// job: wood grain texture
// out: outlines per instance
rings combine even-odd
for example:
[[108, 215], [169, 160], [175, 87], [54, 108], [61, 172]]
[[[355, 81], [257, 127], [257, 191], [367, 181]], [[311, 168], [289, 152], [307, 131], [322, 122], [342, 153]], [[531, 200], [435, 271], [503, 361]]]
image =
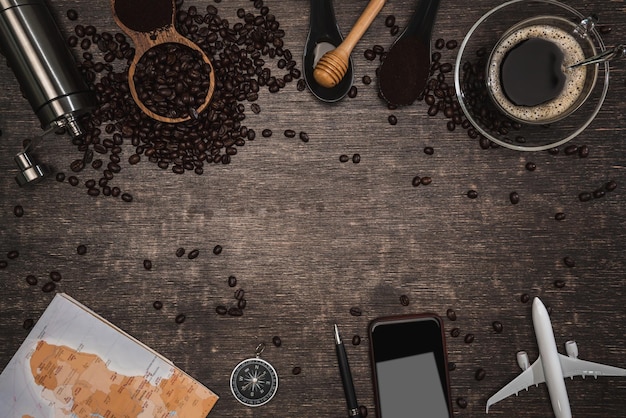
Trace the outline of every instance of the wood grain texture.
[[[136, 166], [125, 164], [114, 182], [135, 197], [131, 204], [112, 198], [87, 196], [83, 181], [99, 175], [90, 168], [79, 174], [81, 184], [75, 187], [53, 180], [20, 190], [13, 178], [17, 172], [13, 159], [23, 140], [42, 131], [3, 59], [0, 71], [0, 259], [9, 263], [0, 273], [0, 369], [6, 365], [28, 332], [21, 327], [25, 318], [37, 319], [54, 296], [40, 291], [51, 270], [63, 274], [57, 290], [66, 292], [170, 359], [221, 396], [210, 417], [242, 417], [345, 416], [345, 403], [333, 345], [332, 324], [337, 322], [346, 341], [360, 334], [361, 345], [347, 347], [359, 402], [375, 413], [366, 334], [368, 322], [378, 316], [428, 311], [444, 315], [449, 357], [457, 366], [450, 374], [453, 400], [463, 396], [469, 403], [465, 410], [454, 404], [455, 417], [483, 417], [487, 398], [519, 373], [514, 354], [523, 348], [533, 361], [538, 352], [532, 328], [530, 304], [519, 301], [522, 294], [539, 297], [550, 307], [558, 348], [569, 339], [578, 340], [581, 358], [626, 368], [625, 304], [626, 266], [626, 132], [624, 67], [618, 61], [612, 66], [610, 90], [600, 113], [591, 126], [571, 143], [590, 146], [589, 158], [543, 152], [527, 154], [499, 148], [484, 150], [461, 129], [448, 132], [444, 116], [429, 117], [424, 102], [390, 111], [377, 96], [375, 72], [379, 62], [364, 60], [364, 50], [378, 44], [388, 48], [394, 40], [383, 20], [392, 13], [402, 28], [415, 8], [414, 0], [389, 0], [354, 50], [356, 97], [331, 105], [317, 101], [308, 91], [297, 91], [295, 82], [276, 94], [261, 92], [259, 115], [247, 110], [245, 124], [257, 131], [270, 127], [274, 135], [246, 143], [228, 165], [207, 166], [202, 176], [161, 170], [144, 159]], [[262, 408], [245, 408], [231, 396], [227, 380], [235, 364], [252, 355], [260, 340], [269, 344], [263, 356], [275, 366], [281, 379], [277, 397]], [[626, 409], [626, 378], [566, 381], [574, 415], [584, 417], [623, 416]], [[461, 40], [473, 23], [499, 1], [479, 0], [472, 2], [442, 1], [433, 37]], [[308, 28], [308, 2], [302, 0], [264, 1], [286, 32], [285, 43], [300, 65]], [[57, 0], [51, 2], [63, 33], [69, 34], [75, 25], [64, 16], [69, 7], [78, 10], [81, 24], [93, 24], [101, 31], [117, 32], [107, 1]], [[490, 417], [543, 417], [552, 414], [546, 388], [542, 385], [493, 406]], [[623, 42], [626, 24], [625, 1], [573, 1], [566, 2], [584, 12], [594, 12], [613, 30], [604, 36], [607, 45]], [[69, 175], [69, 164], [81, 155], [65, 136], [46, 139], [39, 151], [45, 161]], [[235, 289], [227, 286], [228, 276], [235, 275], [249, 302], [241, 318], [216, 315], [215, 306], [232, 304]], [[346, 34], [367, 2], [346, 0], [334, 4], [339, 26]], [[185, 6], [214, 4], [233, 24], [239, 6], [252, 11], [252, 2], [242, 0], [216, 3], [185, 0]], [[579, 202], [578, 193], [596, 190], [613, 179], [618, 189], [590, 202]], [[309, 133], [309, 143], [283, 137], [286, 128]], [[178, 247], [201, 252], [196, 260], [174, 255]], [[432, 177], [431, 185], [412, 187], [413, 176]], [[361, 156], [359, 164], [338, 161], [341, 154]], [[25, 284], [28, 273], [41, 279], [38, 288]], [[478, 367], [487, 370], [484, 381], [473, 378]], [[508, 194], [517, 191], [521, 203], [512, 206]], [[505, 329], [497, 335], [490, 326], [497, 319]], [[123, 150], [123, 164], [134, 150], [128, 143]], [[446, 309], [455, 309], [457, 321], [445, 319]], [[446, 62], [453, 62], [455, 51], [442, 50]], [[10, 250], [20, 251], [17, 260], [5, 260]], [[350, 316], [353, 305], [363, 309], [363, 316]], [[24, 207], [24, 217], [12, 214], [16, 204]], [[573, 269], [563, 265], [565, 256], [576, 260]], [[173, 321], [180, 312], [188, 317], [182, 325]], [[462, 340], [467, 332], [476, 335], [471, 345]], [[282, 347], [271, 345], [272, 336], [281, 336]], [[408, 295], [410, 306], [401, 306], [399, 296]], [[151, 307], [155, 299], [164, 302], [162, 311]], [[538, 166], [532, 173], [524, 168], [529, 160]], [[553, 219], [556, 212], [566, 213], [564, 222]], [[450, 337], [451, 329], [459, 327], [461, 337]], [[364, 74], [375, 80], [371, 85], [362, 84]], [[477, 190], [478, 198], [468, 199], [467, 190]], [[152, 270], [143, 269], [144, 259], [152, 260]], [[87, 247], [86, 255], [76, 254], [81, 243]], [[399, 119], [395, 126], [387, 121], [391, 113]], [[422, 152], [427, 145], [435, 148], [432, 156]], [[565, 288], [555, 288], [554, 280], [564, 280]], [[218, 256], [212, 252], [217, 244], [224, 248]], [[301, 366], [302, 374], [293, 375], [292, 368]]]

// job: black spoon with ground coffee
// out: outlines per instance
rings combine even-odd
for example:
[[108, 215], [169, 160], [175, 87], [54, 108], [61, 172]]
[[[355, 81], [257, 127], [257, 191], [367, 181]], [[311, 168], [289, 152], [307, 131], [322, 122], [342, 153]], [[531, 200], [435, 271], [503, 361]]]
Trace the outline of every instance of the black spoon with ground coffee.
[[404, 31], [399, 36], [391, 47], [380, 67], [378, 78], [381, 95], [389, 104], [399, 106], [412, 104], [423, 90], [426, 84], [429, 75], [431, 59], [431, 35], [440, 1], [441, 0], [419, 0], [416, 10]]

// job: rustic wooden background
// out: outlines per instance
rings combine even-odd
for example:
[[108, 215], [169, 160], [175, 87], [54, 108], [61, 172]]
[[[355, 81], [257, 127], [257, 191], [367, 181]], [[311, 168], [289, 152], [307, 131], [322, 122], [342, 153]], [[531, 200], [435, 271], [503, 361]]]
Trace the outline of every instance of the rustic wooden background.
[[[558, 347], [569, 339], [578, 340], [581, 358], [626, 367], [625, 299], [626, 269], [626, 134], [624, 61], [612, 64], [611, 84], [605, 105], [593, 124], [572, 143], [590, 147], [589, 158], [544, 152], [522, 153], [499, 148], [484, 150], [461, 129], [449, 133], [443, 116], [429, 117], [423, 101], [391, 112], [377, 97], [376, 84], [363, 85], [362, 75], [374, 77], [378, 61], [365, 61], [363, 51], [377, 43], [388, 48], [394, 39], [383, 21], [393, 13], [402, 27], [415, 8], [414, 0], [389, 0], [353, 53], [358, 96], [331, 105], [317, 101], [308, 91], [297, 91], [295, 82], [277, 94], [262, 93], [260, 114], [247, 111], [246, 125], [259, 131], [270, 127], [275, 135], [245, 144], [229, 165], [210, 165], [201, 176], [163, 171], [145, 160], [133, 167], [125, 163], [115, 183], [135, 197], [130, 204], [114, 198], [88, 196], [82, 184], [76, 187], [50, 179], [33, 187], [18, 188], [14, 160], [23, 140], [42, 131], [3, 59], [0, 68], [0, 257], [9, 263], [0, 273], [0, 369], [5, 366], [26, 335], [23, 321], [38, 318], [54, 295], [40, 290], [51, 270], [63, 274], [56, 291], [66, 292], [166, 356], [221, 396], [211, 417], [345, 417], [345, 404], [332, 339], [332, 323], [337, 323], [345, 338], [359, 402], [375, 417], [366, 330], [369, 321], [383, 315], [435, 311], [445, 318], [449, 359], [457, 365], [450, 375], [455, 417], [483, 416], [486, 399], [519, 373], [514, 354], [525, 349], [533, 362], [538, 352], [532, 328], [530, 303], [522, 303], [521, 295], [540, 296], [550, 308]], [[281, 380], [278, 393], [270, 403], [259, 408], [245, 408], [229, 393], [228, 378], [237, 362], [252, 355], [261, 340], [268, 345], [263, 357], [275, 365]], [[626, 378], [582, 379], [566, 382], [575, 417], [614, 417], [626, 415]], [[442, 1], [434, 36], [461, 41], [475, 20], [500, 2], [496, 0]], [[300, 63], [308, 28], [308, 2], [301, 0], [264, 1], [286, 32], [286, 44]], [[79, 23], [96, 25], [100, 31], [116, 31], [107, 1], [55, 0], [51, 2], [64, 34], [74, 30], [64, 13], [72, 7], [79, 12]], [[566, 1], [583, 12], [595, 12], [612, 31], [603, 37], [610, 46], [626, 40], [626, 3], [622, 0]], [[552, 415], [544, 384], [493, 406], [493, 416], [540, 417]], [[69, 163], [81, 155], [66, 137], [53, 137], [42, 144], [40, 153], [48, 163], [70, 175]], [[235, 275], [249, 302], [241, 318], [215, 314], [217, 304], [232, 305], [234, 289], [226, 284], [229, 275]], [[362, 0], [335, 1], [335, 12], [345, 34], [367, 3]], [[215, 2], [222, 16], [236, 21], [236, 8], [254, 11], [250, 0]], [[596, 190], [612, 179], [619, 187], [602, 198], [580, 203], [578, 193]], [[283, 137], [285, 128], [309, 133], [309, 143]], [[201, 250], [196, 260], [174, 256], [178, 247]], [[413, 176], [432, 176], [431, 185], [412, 187]], [[339, 162], [339, 155], [361, 154], [361, 163]], [[38, 287], [30, 287], [24, 280], [29, 273], [41, 278]], [[510, 191], [518, 191], [521, 203], [513, 206], [508, 199]], [[505, 330], [497, 335], [490, 324], [501, 320]], [[456, 310], [456, 322], [444, 317], [448, 309]], [[453, 62], [455, 51], [444, 51], [444, 61]], [[474, 379], [478, 368], [486, 370], [484, 381]], [[203, 9], [210, 1], [185, 0]], [[363, 316], [351, 316], [350, 307], [361, 307]], [[24, 207], [24, 217], [14, 216], [15, 205]], [[19, 250], [18, 259], [6, 260], [7, 252]], [[173, 319], [184, 312], [187, 321], [178, 325]], [[524, 168], [529, 160], [538, 166], [534, 173]], [[159, 312], [151, 306], [156, 299], [165, 303]], [[399, 304], [401, 294], [410, 297], [409, 306]], [[349, 344], [353, 334], [361, 337], [361, 345]], [[391, 113], [399, 119], [394, 127], [386, 120]], [[89, 250], [81, 257], [75, 249], [82, 244]], [[476, 200], [465, 196], [469, 189], [479, 192]], [[463, 342], [467, 332], [475, 335], [474, 343]], [[274, 335], [282, 339], [280, 348], [271, 344]], [[565, 256], [575, 261], [575, 268], [564, 265]], [[153, 261], [150, 271], [143, 268], [144, 258]], [[566, 213], [566, 220], [555, 221], [556, 212]], [[468, 401], [465, 409], [456, 404], [458, 397]], [[458, 326], [461, 336], [452, 338], [450, 331]], [[424, 146], [433, 146], [434, 155], [424, 154]], [[212, 252], [217, 244], [224, 248], [218, 256]], [[129, 144], [122, 155], [133, 153]], [[563, 289], [553, 285], [563, 279]]]

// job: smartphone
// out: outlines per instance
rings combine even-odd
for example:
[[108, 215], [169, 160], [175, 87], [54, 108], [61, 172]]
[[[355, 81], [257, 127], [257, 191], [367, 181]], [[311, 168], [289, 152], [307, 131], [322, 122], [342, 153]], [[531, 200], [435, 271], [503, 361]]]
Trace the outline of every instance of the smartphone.
[[369, 328], [370, 349], [376, 404], [379, 418], [449, 418], [453, 416], [449, 387], [448, 364], [442, 318], [432, 314], [420, 314], [377, 318], [371, 322]]

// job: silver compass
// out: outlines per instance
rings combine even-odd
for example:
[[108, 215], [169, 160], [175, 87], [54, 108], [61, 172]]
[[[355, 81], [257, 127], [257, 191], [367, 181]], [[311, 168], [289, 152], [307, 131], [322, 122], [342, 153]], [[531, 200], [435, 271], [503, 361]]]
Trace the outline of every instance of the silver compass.
[[252, 407], [260, 406], [265, 404], [273, 398], [278, 388], [278, 376], [273, 366], [268, 362], [260, 358], [261, 353], [265, 350], [265, 343], [260, 343], [255, 350], [255, 357], [246, 359], [237, 364], [233, 370], [230, 379], [231, 390], [236, 399], [243, 404]]

